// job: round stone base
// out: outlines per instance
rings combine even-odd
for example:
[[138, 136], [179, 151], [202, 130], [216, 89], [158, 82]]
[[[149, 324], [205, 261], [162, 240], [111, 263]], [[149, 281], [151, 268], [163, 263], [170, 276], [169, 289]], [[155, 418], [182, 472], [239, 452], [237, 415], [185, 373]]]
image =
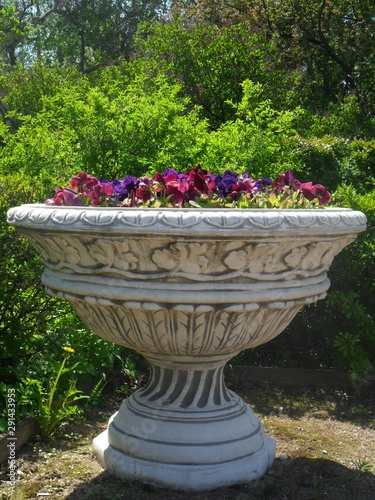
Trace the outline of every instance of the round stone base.
[[201, 464], [194, 465], [190, 464], [183, 464], [163, 463], [145, 460], [124, 454], [111, 446], [108, 442], [108, 431], [106, 430], [93, 440], [94, 451], [97, 459], [103, 468], [119, 478], [137, 480], [160, 487], [165, 487], [177, 490], [192, 491], [199, 491], [208, 490], [230, 485], [244, 483], [257, 479], [263, 476], [274, 460], [275, 452], [275, 441], [267, 435], [263, 435], [263, 446], [257, 451], [251, 455], [234, 460], [219, 463]]

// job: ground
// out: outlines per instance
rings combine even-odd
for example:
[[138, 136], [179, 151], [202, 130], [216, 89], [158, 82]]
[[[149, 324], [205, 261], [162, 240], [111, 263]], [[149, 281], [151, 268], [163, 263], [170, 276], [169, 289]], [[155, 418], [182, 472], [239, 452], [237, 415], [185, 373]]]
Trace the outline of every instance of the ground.
[[277, 441], [276, 458], [271, 468], [262, 478], [254, 482], [198, 493], [187, 493], [155, 488], [135, 481], [117, 479], [101, 469], [95, 460], [91, 445], [92, 438], [105, 429], [109, 417], [119, 406], [122, 397], [111, 387], [103, 396], [102, 406], [89, 410], [85, 419], [68, 424], [59, 435], [46, 443], [34, 438], [17, 456], [17, 481], [15, 489], [11, 494], [4, 465], [2, 469], [0, 492], [2, 500], [48, 499], [53, 500], [166, 500], [219, 500], [224, 499], [243, 500], [247, 499], [286, 500], [335, 499], [371, 500], [375, 498], [375, 387], [362, 387], [360, 392], [350, 387], [343, 389], [313, 389], [285, 387], [236, 379], [235, 383], [229, 380], [229, 384], [246, 400], [263, 423], [265, 431]]

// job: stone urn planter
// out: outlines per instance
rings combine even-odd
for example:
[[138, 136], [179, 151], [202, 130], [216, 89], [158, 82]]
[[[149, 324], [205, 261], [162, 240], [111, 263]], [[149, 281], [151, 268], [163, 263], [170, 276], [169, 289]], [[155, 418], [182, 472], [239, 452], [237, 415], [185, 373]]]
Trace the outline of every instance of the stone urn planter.
[[246, 404], [233, 392], [226, 388], [223, 378], [223, 366], [242, 350], [263, 344], [281, 333], [303, 306], [324, 298], [330, 283], [326, 273], [333, 259], [366, 225], [365, 216], [360, 212], [344, 209], [281, 210], [197, 209], [155, 209], [60, 207], [37, 205], [25, 205], [8, 211], [8, 222], [32, 243], [40, 254], [46, 267], [42, 279], [48, 293], [68, 300], [88, 327], [103, 338], [139, 352], [150, 362], [151, 370], [148, 384], [134, 393], [110, 420], [107, 430], [94, 439], [94, 450], [100, 464], [114, 475], [183, 490], [202, 490], [253, 480], [263, 475], [274, 460], [276, 442], [265, 434], [261, 423]]

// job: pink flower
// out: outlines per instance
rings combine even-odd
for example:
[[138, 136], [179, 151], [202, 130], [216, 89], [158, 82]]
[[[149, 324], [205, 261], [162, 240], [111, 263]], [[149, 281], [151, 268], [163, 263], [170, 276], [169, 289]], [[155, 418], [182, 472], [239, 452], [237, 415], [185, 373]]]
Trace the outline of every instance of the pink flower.
[[256, 191], [256, 181], [250, 177], [242, 180], [240, 180], [238, 182], [238, 186], [241, 191], [245, 193], [252, 193], [255, 189]]
[[189, 191], [190, 187], [188, 180], [183, 178], [181, 179], [168, 180], [168, 178], [173, 176], [167, 176], [166, 181], [166, 196], [172, 196], [171, 203], [174, 204], [181, 205], [185, 199], [188, 191]]
[[73, 189], [67, 187], [63, 189], [59, 188], [55, 189], [55, 198], [46, 201], [48, 205], [60, 206], [68, 205], [66, 206], [82, 206], [83, 204], [81, 199], [78, 193]]

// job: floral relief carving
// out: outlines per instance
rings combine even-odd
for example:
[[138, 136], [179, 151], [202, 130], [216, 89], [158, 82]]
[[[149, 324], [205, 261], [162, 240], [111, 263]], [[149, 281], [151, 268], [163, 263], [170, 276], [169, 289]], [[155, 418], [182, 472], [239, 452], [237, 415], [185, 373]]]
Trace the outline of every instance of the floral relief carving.
[[232, 250], [224, 254], [223, 262], [228, 269], [239, 272], [248, 273], [254, 277], [267, 274], [288, 273], [292, 270], [297, 271], [312, 271], [318, 269], [324, 270], [328, 268], [334, 257], [348, 242], [341, 239], [331, 239], [317, 243], [315, 242], [309, 242], [296, 246], [296, 241], [274, 244], [262, 243], [258, 244], [246, 245], [241, 242], [233, 243], [228, 244], [226, 250]]
[[52, 241], [56, 246], [60, 245], [61, 252], [63, 253], [66, 262], [73, 264], [79, 264], [80, 260], [80, 252], [79, 245], [73, 245], [72, 241], [68, 241], [65, 239], [54, 237]]
[[325, 268], [329, 267], [334, 257], [341, 252], [341, 250], [351, 243], [354, 238], [350, 237], [348, 238], [341, 238], [327, 244], [325, 250], [324, 254], [322, 257], [322, 264]]
[[285, 262], [287, 266], [293, 269], [297, 269], [301, 267], [300, 266], [304, 258], [307, 254], [308, 253], [308, 249], [305, 245], [300, 247], [296, 247], [291, 250], [284, 258], [284, 262]]
[[251, 280], [259, 281], [263, 278], [280, 280], [286, 277], [290, 279], [297, 274], [315, 275], [328, 269], [335, 255], [353, 238], [333, 237], [317, 242], [302, 240], [300, 245], [296, 246], [296, 241], [261, 243], [247, 243], [240, 241], [200, 243], [196, 241], [171, 243], [170, 239], [166, 241], [164, 247], [162, 241], [158, 240], [152, 243], [141, 238], [117, 239], [83, 235], [79, 238], [65, 234], [59, 235], [49, 233], [39, 234], [37, 238], [26, 231], [24, 233], [40, 253], [45, 263], [53, 269], [67, 270], [87, 274], [94, 269], [115, 275], [131, 278], [137, 274], [139, 278], [154, 280], [182, 277], [194, 281], [206, 281], [208, 276], [210, 281], [226, 281], [236, 277], [246, 281]]
[[284, 262], [292, 269], [310, 270], [310, 271], [318, 268], [324, 270], [328, 269], [335, 255], [340, 252], [343, 247], [350, 243], [347, 239], [345, 244], [341, 238], [337, 240], [332, 239], [325, 241], [311, 243], [303, 246], [293, 248], [288, 254], [284, 256]]
[[138, 260], [135, 254], [130, 251], [129, 245], [126, 241], [114, 242], [103, 240], [98, 240], [87, 246], [87, 248], [92, 258], [104, 266], [109, 267], [114, 267], [114, 268], [126, 271], [136, 269]]
[[253, 274], [259, 274], [265, 272], [270, 273], [277, 272], [280, 268], [280, 263], [279, 254], [275, 252], [275, 246], [271, 244], [258, 244], [254, 245], [242, 245], [241, 249], [231, 251], [223, 259], [224, 264], [231, 270], [243, 271], [247, 271]]
[[36, 237], [29, 231], [25, 230], [22, 234], [29, 239], [30, 242], [33, 246], [39, 253], [42, 259], [45, 263], [57, 261], [58, 258], [63, 258], [63, 255], [59, 247], [53, 250], [50, 245], [46, 242], [44, 238], [40, 237]]
[[209, 260], [206, 255], [208, 248], [208, 244], [190, 243], [177, 243], [173, 244], [170, 244], [168, 248], [160, 249], [155, 250], [152, 255], [152, 260], [159, 268], [171, 271], [180, 271], [186, 273], [197, 274], [195, 273], [205, 272], [209, 264]]
[[27, 236], [35, 247], [37, 248], [45, 262], [60, 263], [64, 262], [73, 265], [80, 264], [84, 247], [77, 238], [71, 237], [50, 236], [50, 235], [38, 237], [34, 237], [27, 234]]

